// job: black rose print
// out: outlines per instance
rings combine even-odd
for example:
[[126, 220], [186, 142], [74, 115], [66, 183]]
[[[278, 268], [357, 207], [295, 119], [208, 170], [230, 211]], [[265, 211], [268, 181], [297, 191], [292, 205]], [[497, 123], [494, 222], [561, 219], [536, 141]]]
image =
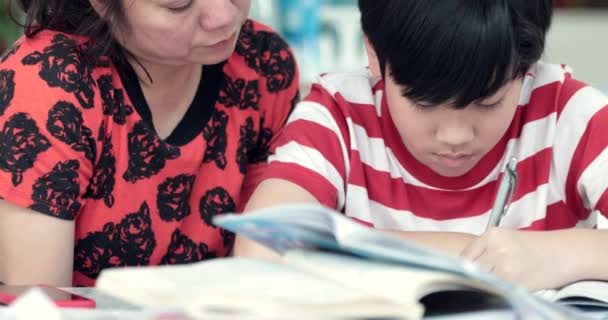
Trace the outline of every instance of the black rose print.
[[164, 168], [166, 161], [178, 158], [180, 155], [180, 150], [167, 144], [161, 143], [160, 138], [152, 131], [148, 127], [144, 121], [139, 121], [128, 135], [129, 162], [127, 171], [122, 175], [124, 179], [129, 182], [134, 183], [141, 179], [145, 179], [157, 174]]
[[266, 162], [270, 153], [270, 143], [273, 137], [272, 129], [265, 127], [264, 128], [265, 118], [261, 118], [261, 129], [258, 135], [258, 140], [255, 149], [251, 149], [248, 156], [249, 163], [257, 163]]
[[82, 239], [78, 240], [74, 250], [74, 271], [80, 272], [86, 276], [93, 279], [97, 278], [101, 271], [105, 268], [125, 265], [118, 257], [112, 254], [117, 250], [115, 245], [112, 241], [115, 227], [113, 223], [108, 223], [104, 226], [103, 231], [89, 233]]
[[[113, 152], [113, 147], [111, 135], [109, 135], [103, 139], [103, 145], [101, 157], [97, 165], [95, 166], [93, 176], [87, 188], [85, 195], [85, 197], [97, 200], [103, 199], [106, 206], [110, 208], [113, 206], [115, 200], [113, 192], [116, 181], [115, 182], [116, 166], [116, 159]], [[102, 135], [105, 134], [101, 128], [100, 130]]]
[[254, 127], [253, 120], [250, 116], [246, 121], [245, 124], [240, 127], [240, 134], [239, 145], [237, 151], [236, 157], [236, 161], [239, 167], [239, 171], [243, 174], [247, 173], [247, 168], [249, 155], [255, 148], [255, 140], [257, 133]]
[[171, 242], [168, 248], [168, 252], [163, 256], [160, 262], [161, 265], [168, 265], [192, 263], [208, 259], [216, 258], [217, 256], [216, 252], [210, 251], [205, 243], [201, 243], [197, 244], [177, 229], [172, 234]]
[[216, 215], [230, 212], [234, 212], [236, 208], [235, 202], [228, 192], [224, 188], [220, 187], [217, 187], [213, 189], [206, 192], [201, 199], [199, 205], [199, 211], [201, 215], [202, 220], [209, 226], [214, 226], [212, 220]]
[[252, 118], [248, 118], [245, 123], [240, 127], [240, 136], [239, 145], [237, 150], [236, 161], [239, 167], [241, 173], [246, 174], [248, 164], [265, 162], [267, 160], [270, 150], [270, 142], [273, 136], [272, 130], [263, 126], [264, 124], [265, 118], [261, 118], [260, 122], [262, 128], [260, 132], [256, 132]]
[[236, 52], [245, 58], [248, 66], [262, 74], [267, 80], [268, 92], [277, 92], [290, 87], [295, 77], [296, 64], [293, 56], [289, 51], [287, 43], [275, 33], [254, 30], [253, 21], [246, 21], [241, 30], [241, 34], [237, 43]]
[[78, 175], [79, 163], [76, 159], [67, 161], [58, 163], [53, 167], [52, 171], [40, 177], [33, 186], [32, 198], [33, 204], [29, 207], [36, 211], [41, 212], [64, 219], [74, 219], [82, 206], [78, 199], [80, 193], [79, 174]]
[[195, 175], [179, 175], [179, 176], [166, 179], [163, 183], [158, 186], [157, 206], [159, 210], [160, 216], [164, 221], [180, 221], [191, 214], [191, 210], [189, 201], [195, 179]]
[[227, 144], [227, 134], [226, 129], [228, 121], [228, 117], [226, 113], [218, 111], [212, 115], [208, 125], [203, 129], [203, 136], [207, 143], [203, 163], [214, 162], [221, 169], [225, 168], [227, 164], [226, 154]]
[[144, 202], [137, 212], [128, 214], [116, 227], [114, 235], [118, 241], [118, 252], [114, 253], [129, 266], [143, 266], [149, 264], [149, 260], [156, 246], [156, 242], [154, 234], [152, 230], [150, 212], [148, 205]]
[[97, 232], [90, 232], [76, 243], [74, 255], [74, 270], [80, 272], [91, 279], [95, 279], [103, 269], [114, 267], [131, 266], [142, 266], [150, 264], [150, 258], [156, 246], [156, 242], [151, 223], [150, 213], [148, 205], [144, 202], [137, 212], [129, 213], [119, 224], [107, 223], [104, 227], [103, 231]]
[[81, 60], [86, 49], [85, 45], [80, 45], [73, 40], [62, 34], [56, 34], [52, 40], [52, 45], [44, 49], [43, 52], [36, 51], [23, 58], [22, 63], [26, 65], [33, 65], [40, 64], [39, 69], [39, 74], [41, 79], [45, 80], [50, 87], [58, 87], [69, 93], [73, 93], [83, 108], [92, 108], [94, 105], [94, 88], [95, 84], [92, 75], [92, 71], [95, 67], [95, 63]]
[[242, 110], [249, 109], [258, 110], [258, 105], [261, 95], [258, 88], [258, 80], [248, 81], [244, 79], [239, 79], [233, 80], [228, 76], [224, 74], [221, 83], [218, 101], [229, 108], [232, 107], [237, 107]]
[[224, 229], [220, 229], [220, 234], [222, 238], [224, 247], [225, 248], [229, 250], [231, 250], [234, 244], [235, 240], [236, 237], [234, 233], [230, 231]]
[[89, 161], [94, 161], [96, 156], [96, 144], [92, 130], [85, 126], [82, 114], [72, 103], [61, 101], [55, 104], [48, 114], [47, 129], [55, 138], [71, 146], [75, 151], [82, 152]]
[[0, 133], [0, 170], [12, 173], [12, 182], [15, 187], [23, 181], [23, 173], [32, 167], [40, 154], [48, 149], [51, 145], [49, 140], [40, 133], [35, 121], [27, 114], [22, 113], [17, 113], [9, 118], [4, 127]]
[[15, 86], [14, 78], [15, 72], [12, 70], [0, 70], [0, 116], [4, 115], [4, 113], [8, 107], [12, 100], [14, 96]]
[[101, 93], [103, 113], [106, 115], [112, 115], [115, 123], [122, 125], [126, 123], [126, 118], [134, 112], [133, 107], [125, 103], [125, 94], [123, 89], [118, 89], [113, 87], [111, 75], [103, 75], [97, 81]]

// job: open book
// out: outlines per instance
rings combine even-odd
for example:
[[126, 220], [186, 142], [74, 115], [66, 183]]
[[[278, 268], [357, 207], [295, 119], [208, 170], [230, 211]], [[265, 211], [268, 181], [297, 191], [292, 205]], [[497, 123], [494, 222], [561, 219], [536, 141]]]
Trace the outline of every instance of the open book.
[[557, 290], [553, 289], [540, 291], [536, 293], [543, 298], [561, 305], [570, 306], [589, 311], [604, 311], [608, 316], [608, 282], [604, 281], [599, 281], [590, 280], [586, 281], [582, 281], [571, 284]]
[[500, 280], [469, 262], [442, 254], [362, 225], [337, 213], [319, 206], [287, 206], [260, 210], [242, 215], [232, 214], [216, 217], [214, 224], [259, 242], [283, 255], [282, 263], [259, 261], [242, 258], [221, 259], [188, 265], [104, 270], [96, 283], [99, 289], [138, 305], [184, 308], [196, 314], [212, 312], [245, 315], [294, 315], [311, 318], [383, 318], [418, 319], [425, 315], [492, 309], [511, 309], [524, 319], [572, 319], [578, 317], [568, 309], [558, 307], [518, 287]]
[[[292, 250], [285, 254], [284, 263], [278, 263], [241, 258], [218, 259], [188, 265], [114, 269], [104, 271], [96, 283], [97, 289], [125, 300], [134, 305], [158, 308], [180, 308], [195, 319], [211, 316], [236, 315], [284, 318], [286, 314], [310, 319], [331, 318], [376, 318], [419, 319], [424, 315], [494, 309], [508, 309], [507, 301], [492, 293], [493, 289], [478, 283], [471, 285], [468, 280], [442, 272], [405, 268], [388, 264], [380, 264], [351, 257], [313, 251]], [[425, 305], [435, 305], [435, 310], [425, 310]], [[454, 300], [447, 303], [437, 301], [444, 298]], [[436, 308], [442, 303], [441, 310]], [[353, 284], [344, 285], [347, 281]]]

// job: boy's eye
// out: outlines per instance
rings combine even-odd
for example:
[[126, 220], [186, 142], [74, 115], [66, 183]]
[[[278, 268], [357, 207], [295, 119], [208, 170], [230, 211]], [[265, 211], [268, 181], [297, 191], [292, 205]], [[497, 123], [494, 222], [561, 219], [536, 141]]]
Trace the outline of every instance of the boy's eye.
[[414, 105], [417, 109], [424, 110], [430, 110], [434, 109], [435, 105], [424, 101], [412, 101]]
[[502, 98], [497, 101], [493, 102], [476, 102], [475, 105], [483, 109], [493, 109], [499, 107], [502, 103], [504, 99]]
[[186, 10], [193, 4], [194, 0], [182, 0], [184, 1], [179, 1], [172, 4], [167, 8], [170, 10], [176, 12], [181, 12]]

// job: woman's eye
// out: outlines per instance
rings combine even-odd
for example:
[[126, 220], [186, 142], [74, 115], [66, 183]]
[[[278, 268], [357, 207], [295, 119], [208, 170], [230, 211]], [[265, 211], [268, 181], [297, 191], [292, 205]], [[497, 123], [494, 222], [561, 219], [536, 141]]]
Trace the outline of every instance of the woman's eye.
[[193, 0], [192, 0], [184, 2], [184, 1], [177, 3], [173, 6], [171, 6], [170, 5], [169, 10], [176, 12], [181, 12], [186, 10], [193, 4]]

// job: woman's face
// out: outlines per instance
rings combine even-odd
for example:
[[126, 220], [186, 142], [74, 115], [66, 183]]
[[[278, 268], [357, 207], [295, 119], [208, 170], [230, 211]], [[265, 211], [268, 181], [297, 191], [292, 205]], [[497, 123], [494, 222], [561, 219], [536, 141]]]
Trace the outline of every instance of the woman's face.
[[142, 61], [171, 65], [204, 64], [215, 64], [227, 59], [234, 50], [240, 29], [249, 12], [251, 0], [122, 0], [125, 12], [126, 26], [116, 25], [112, 28], [116, 38], [129, 52]]

